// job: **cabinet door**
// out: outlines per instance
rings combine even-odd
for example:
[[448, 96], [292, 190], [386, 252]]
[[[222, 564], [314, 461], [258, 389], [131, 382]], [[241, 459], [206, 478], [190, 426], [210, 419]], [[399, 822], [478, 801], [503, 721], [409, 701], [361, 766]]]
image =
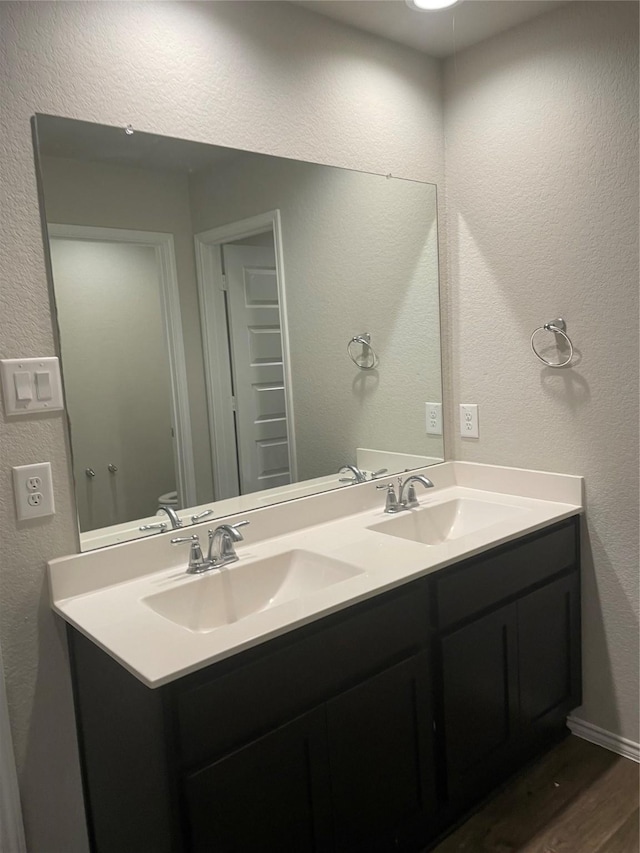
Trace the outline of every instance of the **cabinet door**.
[[553, 739], [564, 726], [566, 715], [581, 702], [579, 576], [575, 573], [558, 580], [524, 597], [517, 602], [518, 616], [518, 638], [520, 681], [520, 703], [523, 745], [528, 752], [543, 741]]
[[296, 719], [186, 778], [184, 787], [189, 839], [187, 849], [196, 853], [305, 853], [317, 853], [330, 849], [328, 813], [328, 782], [326, 762], [326, 734], [323, 711], [317, 710]]
[[444, 747], [446, 759], [446, 779], [449, 798], [455, 803], [463, 804], [473, 799], [479, 799], [507, 773], [511, 767], [518, 726], [518, 709], [516, 605], [509, 605], [493, 612], [441, 638], [441, 663], [443, 687], [441, 712], [438, 724], [444, 731]]
[[432, 742], [432, 719], [429, 688], [429, 659], [427, 653], [421, 653], [356, 686], [327, 703], [327, 727], [335, 849], [349, 853], [417, 849], [417, 838], [425, 842], [432, 813], [434, 794], [434, 764]]

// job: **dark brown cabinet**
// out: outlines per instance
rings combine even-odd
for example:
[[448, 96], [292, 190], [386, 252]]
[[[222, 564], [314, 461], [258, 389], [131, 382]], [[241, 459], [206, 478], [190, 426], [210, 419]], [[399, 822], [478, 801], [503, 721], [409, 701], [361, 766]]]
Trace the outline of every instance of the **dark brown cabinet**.
[[416, 581], [155, 690], [148, 689], [86, 638], [69, 629], [87, 806], [93, 849], [102, 853], [187, 853], [281, 853], [418, 850], [421, 839], [435, 832], [435, 778], [428, 619], [428, 587]]
[[264, 851], [299, 853], [334, 850], [366, 853], [397, 849], [399, 844], [418, 844], [434, 812], [433, 755], [430, 734], [430, 693], [426, 655], [422, 653], [391, 667], [348, 690], [313, 711], [282, 726], [187, 777], [184, 784], [190, 850], [200, 853], [258, 853]]
[[[545, 573], [550, 566], [562, 575], [554, 580], [540, 576], [539, 566], [530, 566], [527, 578], [527, 545], [506, 549], [494, 561], [483, 558], [481, 567], [487, 582], [482, 603], [487, 605], [478, 617], [464, 602], [466, 572], [474, 572], [476, 565], [464, 566], [449, 578], [434, 582], [459, 586], [460, 592], [453, 624], [436, 633], [435, 650], [440, 683], [438, 718], [444, 766], [445, 798], [454, 813], [480, 798], [516, 768], [564, 733], [566, 715], [581, 702], [579, 574], [577, 568], [577, 526], [571, 522], [536, 540], [537, 550], [545, 542], [554, 547], [544, 565]], [[509, 576], [507, 589], [500, 590], [509, 563], [522, 584], [517, 588]], [[534, 584], [529, 583], [535, 570]]]
[[514, 605], [499, 609], [449, 634], [441, 639], [442, 693], [442, 710], [440, 726], [443, 732], [447, 787], [447, 797], [456, 800], [472, 799], [476, 794], [482, 795], [508, 772], [513, 752], [513, 742], [518, 724], [518, 678], [516, 614]]
[[92, 849], [98, 853], [374, 853], [414, 853], [427, 845], [466, 809], [526, 760], [562, 734], [566, 715], [580, 700], [578, 522], [575, 518], [404, 585], [152, 691], [72, 627], [69, 636], [85, 795]]
[[563, 718], [581, 702], [580, 601], [578, 572], [573, 573], [545, 586], [517, 601], [520, 717], [521, 733], [525, 749], [545, 738], [548, 729], [553, 731], [559, 717]]
[[186, 777], [184, 784], [188, 838], [187, 848], [197, 853], [258, 853], [267, 850], [288, 853], [317, 853], [331, 849], [328, 815], [328, 778], [326, 762], [326, 733], [323, 713], [317, 709], [248, 744], [221, 759]]
[[434, 760], [431, 736], [430, 680], [428, 654], [421, 653], [352, 688], [327, 704], [327, 724], [335, 850], [350, 853], [416, 849], [434, 819]]

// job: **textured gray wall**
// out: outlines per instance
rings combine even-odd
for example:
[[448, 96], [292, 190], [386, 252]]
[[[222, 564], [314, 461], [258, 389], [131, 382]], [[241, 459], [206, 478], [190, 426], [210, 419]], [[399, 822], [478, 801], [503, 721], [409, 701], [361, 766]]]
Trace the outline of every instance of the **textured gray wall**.
[[[0, 4], [0, 118], [4, 151], [0, 166], [0, 184], [3, 189], [0, 253], [0, 343], [2, 357], [50, 355], [54, 349], [40, 230], [29, 120], [35, 112], [61, 115], [189, 139], [441, 183], [443, 174], [441, 93], [438, 63], [394, 44], [359, 33], [284, 3], [92, 2], [9, 2]], [[8, 422], [0, 414], [0, 633], [30, 853], [74, 853], [86, 850], [71, 701], [63, 633], [48, 608], [44, 560], [75, 551], [76, 535], [62, 416]], [[57, 511], [55, 518], [17, 527], [14, 511], [9, 467], [48, 459], [52, 461]]]
[[[480, 403], [481, 439], [475, 442], [454, 438], [453, 458], [585, 475], [589, 531], [584, 552], [584, 707], [577, 715], [589, 722], [638, 742], [638, 4], [630, 2], [574, 2], [468, 50], [445, 65], [445, 141], [450, 288], [447, 324], [451, 337], [448, 351], [454, 400]], [[572, 370], [545, 369], [529, 350], [529, 336], [536, 327], [558, 316], [565, 318], [578, 355]]]
[[[440, 356], [436, 208], [436, 189], [431, 185], [283, 160], [249, 155], [239, 157], [211, 171], [192, 175], [191, 188], [194, 231], [198, 232], [279, 208], [281, 215], [298, 471], [299, 480], [324, 476], [355, 460], [357, 446], [443, 459], [443, 437], [425, 435], [425, 402], [442, 400]], [[346, 345], [353, 335], [369, 332], [381, 362], [378, 371], [358, 371], [346, 355]]]
[[[449, 454], [460, 458], [586, 474], [590, 532], [585, 571], [585, 706], [582, 717], [637, 741], [638, 329], [637, 3], [587, 2], [570, 4], [467, 51], [445, 65], [449, 287], [445, 298], [450, 402], [476, 401], [481, 404], [481, 440], [473, 443], [455, 439]], [[0, 265], [0, 337], [3, 357], [53, 353], [28, 123], [31, 113], [41, 111], [226, 145], [432, 181], [442, 186], [442, 126], [438, 66], [412, 52], [344, 28], [285, 4], [95, 3], [22, 3], [0, 4], [3, 159], [0, 166], [4, 195]], [[62, 419], [55, 417], [8, 423], [0, 415], [0, 630], [31, 853], [69, 853], [86, 850], [76, 769], [73, 724], [63, 641], [49, 612], [44, 581], [44, 560], [74, 551], [75, 538]], [[9, 466], [49, 458], [53, 462], [58, 516], [18, 530], [14, 517]], [[571, 372], [542, 370], [527, 347], [531, 330], [557, 314], [565, 315], [582, 360]]]

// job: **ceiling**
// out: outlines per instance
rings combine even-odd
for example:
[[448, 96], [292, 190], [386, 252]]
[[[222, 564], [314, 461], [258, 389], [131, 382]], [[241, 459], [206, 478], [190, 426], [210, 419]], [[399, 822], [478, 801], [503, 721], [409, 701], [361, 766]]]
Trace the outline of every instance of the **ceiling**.
[[409, 8], [403, 0], [291, 0], [297, 5], [340, 22], [413, 48], [437, 58], [444, 58], [529, 19], [563, 5], [568, 0], [467, 0], [452, 8], [433, 12], [419, 12]]

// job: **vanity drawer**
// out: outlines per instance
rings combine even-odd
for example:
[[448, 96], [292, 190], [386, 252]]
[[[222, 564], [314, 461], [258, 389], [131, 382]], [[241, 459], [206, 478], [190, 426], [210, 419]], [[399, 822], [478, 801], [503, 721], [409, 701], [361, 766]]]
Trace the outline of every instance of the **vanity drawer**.
[[186, 767], [217, 757], [273, 728], [426, 646], [428, 639], [428, 607], [427, 588], [425, 582], [415, 582], [384, 596], [356, 606], [275, 640], [233, 662], [226, 661], [212, 667], [205, 678], [176, 695], [176, 720], [180, 763]]
[[432, 581], [432, 592], [435, 605], [435, 627], [443, 629], [494, 605], [578, 564], [578, 537], [579, 525], [577, 516], [547, 531], [540, 533], [486, 556], [472, 559], [457, 567], [444, 571]]

